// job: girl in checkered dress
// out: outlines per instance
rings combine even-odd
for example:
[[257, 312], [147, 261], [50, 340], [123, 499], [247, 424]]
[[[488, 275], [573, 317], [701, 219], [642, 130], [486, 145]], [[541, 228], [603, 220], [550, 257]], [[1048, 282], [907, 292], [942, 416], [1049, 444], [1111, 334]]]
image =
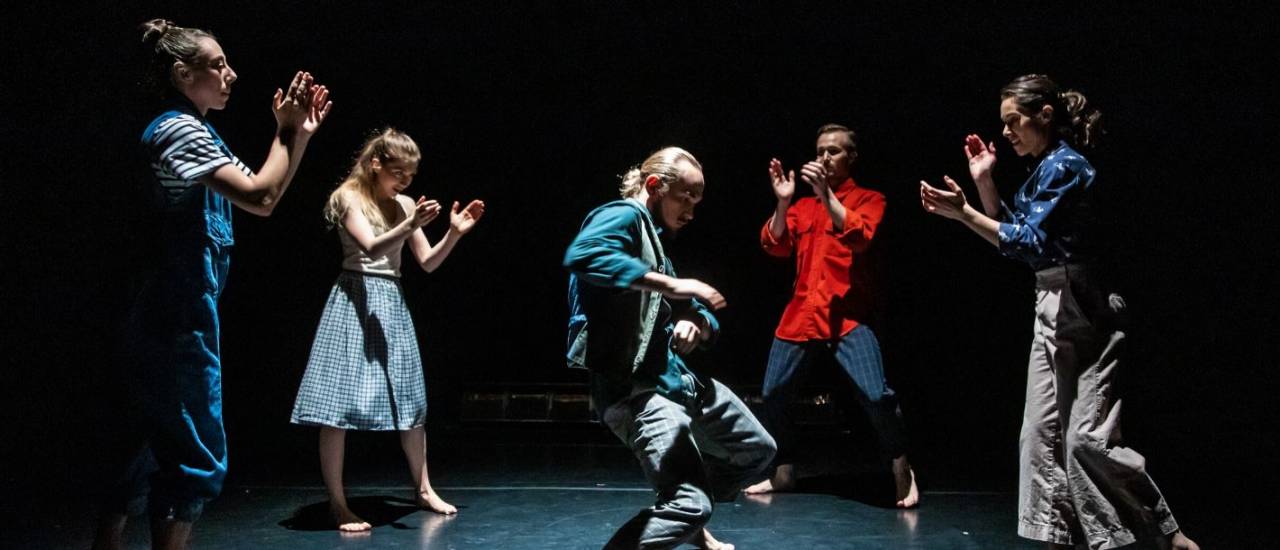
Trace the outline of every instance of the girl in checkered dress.
[[421, 151], [409, 135], [387, 128], [365, 142], [349, 175], [331, 195], [326, 207], [326, 218], [337, 228], [343, 251], [343, 269], [331, 291], [316, 334], [291, 418], [294, 424], [319, 426], [320, 457], [323, 477], [330, 497], [330, 510], [340, 531], [366, 531], [372, 527], [353, 513], [345, 500], [342, 478], [345, 430], [397, 430], [407, 459], [420, 506], [441, 514], [455, 514], [457, 509], [436, 495], [427, 476], [425, 432], [426, 402], [422, 365], [414, 327], [399, 284], [401, 255], [406, 242], [421, 268], [430, 273], [440, 266], [463, 235], [469, 232], [484, 213], [484, 202], [474, 199], [464, 208], [456, 201], [449, 212], [450, 228], [440, 241], [431, 244], [421, 229], [441, 212], [440, 204], [420, 196], [416, 201], [401, 193], [409, 186], [417, 172]]

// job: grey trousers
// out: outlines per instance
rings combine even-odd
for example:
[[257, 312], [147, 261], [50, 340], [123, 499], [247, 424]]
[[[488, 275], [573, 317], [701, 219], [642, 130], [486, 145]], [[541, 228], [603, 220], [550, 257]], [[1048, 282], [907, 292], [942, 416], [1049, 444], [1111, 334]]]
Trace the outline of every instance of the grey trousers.
[[709, 384], [682, 404], [651, 391], [631, 396], [607, 408], [603, 416], [604, 421], [638, 459], [647, 479], [657, 493], [655, 505], [641, 511], [617, 531], [604, 548], [673, 548], [694, 538], [710, 519], [714, 501], [732, 500], [743, 486], [760, 474], [776, 454], [776, 444], [743, 402], [727, 386], [710, 379]]
[[1114, 390], [1125, 337], [1119, 322], [1125, 303], [1118, 295], [1102, 293], [1089, 270], [1074, 265], [1040, 270], [1036, 275], [1036, 317], [1030, 357], [1023, 425], [1020, 438], [1019, 535], [1034, 540], [1064, 544], [1083, 544], [1092, 549], [1107, 549], [1169, 534], [1179, 529], [1161, 493], [1145, 470], [1145, 457], [1122, 444], [1120, 426], [1121, 401]]

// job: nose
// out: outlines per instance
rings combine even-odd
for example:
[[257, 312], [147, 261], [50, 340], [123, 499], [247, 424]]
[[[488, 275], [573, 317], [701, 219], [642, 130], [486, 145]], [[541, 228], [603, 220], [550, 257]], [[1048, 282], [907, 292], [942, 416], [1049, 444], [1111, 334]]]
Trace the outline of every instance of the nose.
[[229, 84], [234, 83], [238, 78], [237, 74], [228, 64], [227, 68], [228, 74], [226, 81]]

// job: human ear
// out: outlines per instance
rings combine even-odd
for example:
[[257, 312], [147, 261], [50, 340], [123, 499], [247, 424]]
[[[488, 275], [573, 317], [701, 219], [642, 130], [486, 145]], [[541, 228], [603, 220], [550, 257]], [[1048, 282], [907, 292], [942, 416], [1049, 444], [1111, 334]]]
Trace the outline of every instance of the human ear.
[[657, 175], [651, 174], [646, 177], [644, 185], [647, 191], [651, 194], [656, 193], [661, 184], [660, 178]]
[[191, 80], [191, 73], [186, 64], [181, 61], [175, 61], [171, 71], [172, 76], [175, 81], [181, 81], [186, 82]]
[[1039, 118], [1045, 123], [1050, 123], [1053, 119], [1054, 110], [1052, 106], [1048, 105], [1044, 105], [1038, 114]]

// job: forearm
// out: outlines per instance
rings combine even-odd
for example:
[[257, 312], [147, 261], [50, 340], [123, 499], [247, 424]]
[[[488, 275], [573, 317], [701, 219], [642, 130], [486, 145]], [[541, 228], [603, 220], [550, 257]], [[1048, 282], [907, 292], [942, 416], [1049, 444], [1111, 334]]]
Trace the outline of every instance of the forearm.
[[822, 198], [828, 212], [832, 221], [832, 230], [838, 233], [843, 231], [846, 225], [847, 217], [847, 210], [835, 196], [833, 191], [827, 187], [826, 196]]
[[999, 246], [999, 222], [979, 212], [967, 203], [964, 207], [960, 220], [968, 228], [976, 233], [992, 245]]
[[267, 215], [273, 210], [288, 187], [299, 164], [308, 140], [284, 129], [278, 129], [273, 139], [266, 159], [253, 178], [254, 188], [247, 193], [249, 202], [258, 205]]
[[987, 217], [995, 218], [999, 215], [1000, 209], [1000, 199], [993, 180], [989, 175], [973, 179], [978, 190], [983, 209]]
[[789, 200], [784, 200], [780, 199], [777, 203], [773, 215], [770, 219], [769, 226], [769, 233], [775, 241], [781, 240], [785, 235], [787, 230], [786, 219], [787, 211], [789, 207]]
[[436, 269], [443, 263], [459, 240], [461, 239], [461, 235], [450, 228], [439, 242], [429, 248], [423, 256], [420, 262], [420, 265], [424, 271], [432, 272]]
[[389, 230], [381, 234], [359, 243], [364, 252], [371, 257], [376, 258], [392, 253], [399, 249], [402, 242], [416, 230], [408, 219]]

